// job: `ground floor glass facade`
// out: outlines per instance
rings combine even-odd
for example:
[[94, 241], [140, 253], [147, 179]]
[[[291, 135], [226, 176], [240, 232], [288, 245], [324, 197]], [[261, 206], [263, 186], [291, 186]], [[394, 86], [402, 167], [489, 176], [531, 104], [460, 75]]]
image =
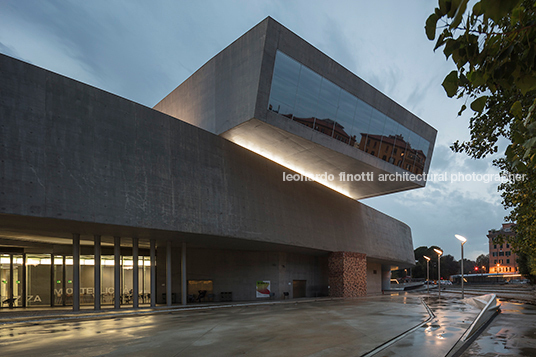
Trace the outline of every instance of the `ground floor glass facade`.
[[[45, 306], [73, 306], [73, 257], [64, 255], [40, 254], [8, 254], [0, 254], [0, 308]], [[93, 255], [80, 255], [80, 305], [93, 306], [95, 297], [94, 285], [95, 260]], [[100, 260], [101, 306], [113, 305], [115, 297], [114, 280], [115, 261], [113, 255], [103, 255]], [[132, 256], [120, 256], [120, 305], [132, 305], [133, 297], [133, 273], [134, 265]], [[140, 304], [150, 303], [150, 256], [138, 256], [138, 295]]]

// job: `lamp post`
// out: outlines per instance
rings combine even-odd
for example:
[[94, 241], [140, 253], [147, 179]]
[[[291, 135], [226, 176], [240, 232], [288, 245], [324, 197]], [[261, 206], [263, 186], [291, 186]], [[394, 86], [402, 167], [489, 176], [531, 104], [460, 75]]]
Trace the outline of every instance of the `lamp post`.
[[440, 282], [441, 278], [440, 277], [440, 258], [443, 253], [443, 251], [434, 248], [434, 250], [438, 255], [438, 296], [440, 299]]
[[429, 295], [429, 263], [431, 259], [431, 258], [427, 256], [422, 256], [426, 259], [427, 265], [427, 292]]
[[461, 277], [462, 297], [463, 300], [464, 296], [464, 273], [463, 269], [464, 251], [464, 244], [466, 243], [467, 239], [464, 237], [460, 235], [456, 234], [455, 237], [459, 240], [461, 241]]

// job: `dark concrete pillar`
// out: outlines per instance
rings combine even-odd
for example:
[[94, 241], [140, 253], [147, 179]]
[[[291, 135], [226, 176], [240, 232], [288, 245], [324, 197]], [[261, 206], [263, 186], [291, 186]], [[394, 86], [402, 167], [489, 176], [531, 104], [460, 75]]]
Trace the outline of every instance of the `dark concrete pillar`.
[[14, 259], [13, 254], [10, 254], [10, 281], [8, 282], [9, 288], [9, 307], [10, 309], [14, 308], [14, 290], [15, 286], [14, 273]]
[[66, 297], [67, 293], [66, 290], [66, 264], [66, 257], [64, 254], [62, 257], [62, 306], [66, 306]]
[[73, 311], [80, 311], [80, 234], [73, 234]]
[[353, 297], [366, 296], [367, 292], [367, 274], [366, 255], [361, 253], [351, 252], [333, 252], [329, 255], [328, 260], [330, 295], [332, 297]]
[[187, 264], [186, 257], [186, 243], [184, 242], [182, 243], [181, 256], [181, 301], [182, 305], [186, 305], [187, 303], [187, 277], [186, 262]]
[[101, 284], [101, 235], [94, 235], [94, 310], [101, 310], [101, 289], [102, 291]]
[[150, 303], [151, 307], [155, 307], [156, 305], [156, 243], [155, 239], [151, 239], [150, 242]]
[[167, 241], [166, 252], [166, 302], [167, 306], [171, 306], [172, 304], [172, 275], [171, 277], [172, 271], [171, 266], [172, 262], [171, 241]]
[[138, 308], [139, 306], [139, 279], [138, 248], [138, 238], [132, 238], [132, 242], [133, 266], [133, 294], [132, 298], [133, 304], [133, 308]]
[[391, 267], [388, 265], [382, 265], [382, 274], [381, 279], [382, 277], [381, 284], [382, 284], [381, 287], [382, 291], [385, 291], [390, 290], [391, 272]]
[[23, 253], [22, 258], [22, 280], [21, 278], [22, 286], [22, 307], [27, 307], [27, 279], [26, 281], [27, 274], [26, 257], [26, 253]]
[[121, 259], [120, 257], [121, 253], [121, 249], [120, 245], [121, 241], [121, 238], [115, 235], [114, 240], [114, 309], [120, 309], [121, 303], [121, 297], [122, 293], [120, 276], [121, 278]]
[[[50, 306], [53, 307], [55, 306], [55, 273], [54, 275], [55, 269], [54, 259], [54, 255], [53, 253], [49, 256], [51, 256], [51, 260], [50, 277]], [[24, 276], [26, 275], [25, 273]]]

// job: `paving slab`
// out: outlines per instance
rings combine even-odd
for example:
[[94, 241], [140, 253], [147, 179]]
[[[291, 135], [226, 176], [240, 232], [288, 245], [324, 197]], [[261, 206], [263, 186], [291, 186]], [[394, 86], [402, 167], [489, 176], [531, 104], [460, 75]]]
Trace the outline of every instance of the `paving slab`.
[[291, 355], [296, 356], [360, 356], [428, 319], [429, 315], [419, 297], [395, 295], [347, 300], [321, 301], [302, 303], [268, 304], [214, 309], [171, 311], [164, 314], [129, 316], [118, 316], [111, 319], [83, 320], [62, 320], [16, 323], [0, 327], [0, 345], [3, 356], [45, 355], [50, 356], [81, 355], [88, 356], [122, 356], [126, 355], [147, 356], [151, 355], [166, 356], [234, 356], [242, 354], [269, 356]]
[[380, 356], [446, 356], [463, 334], [470, 326], [481, 310], [460, 300], [445, 297], [439, 298], [435, 296], [424, 297], [426, 303], [435, 314], [435, 318], [420, 327], [420, 328], [401, 339], [376, 355]]

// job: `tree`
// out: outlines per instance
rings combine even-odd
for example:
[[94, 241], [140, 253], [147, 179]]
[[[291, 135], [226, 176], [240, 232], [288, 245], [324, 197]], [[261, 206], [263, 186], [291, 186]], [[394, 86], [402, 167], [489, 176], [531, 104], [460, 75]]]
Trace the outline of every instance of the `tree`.
[[[475, 272], [475, 267], [477, 266], [476, 262], [469, 259], [464, 258], [463, 262], [464, 274], [474, 274]], [[461, 269], [460, 270], [461, 272]]]
[[[438, 275], [432, 270], [433, 266], [437, 271], [437, 253], [433, 250], [436, 249], [443, 250], [436, 246], [427, 247], [425, 246], [421, 246], [414, 250], [416, 265], [413, 271], [413, 277], [426, 279], [427, 265], [426, 260], [423, 256], [427, 256], [431, 258], [430, 267], [430, 278], [433, 279], [433, 277]], [[441, 266], [443, 267], [443, 263]]]
[[459, 262], [455, 260], [453, 256], [449, 254], [450, 255], [445, 255], [441, 257], [441, 277], [444, 279], [449, 279], [451, 275], [455, 275], [460, 273], [460, 266]]
[[465, 102], [461, 107], [459, 115], [466, 109], [468, 101], [473, 112], [470, 121], [470, 140], [466, 142], [456, 141], [450, 148], [456, 152], [463, 152], [477, 159], [498, 151], [497, 143], [500, 137], [508, 138], [509, 144], [502, 158], [494, 161], [504, 177], [509, 179], [499, 186], [505, 208], [511, 210], [506, 220], [516, 223], [516, 238], [510, 242], [516, 252], [525, 254], [531, 271], [536, 271], [536, 167], [536, 7], [534, 0], [482, 0], [475, 3], [471, 10], [467, 11], [468, 0], [438, 0], [439, 5], [426, 21], [425, 30], [430, 41], [436, 39], [436, 30], [441, 29], [434, 49], [443, 48], [444, 55], [456, 64], [456, 69], [447, 75], [442, 84], [449, 97], [465, 98]]
[[528, 278], [532, 284], [536, 284], [536, 271], [534, 267], [536, 266], [535, 262], [530, 260], [533, 260], [533, 258], [528, 256], [522, 253], [518, 255], [517, 261], [519, 268], [520, 273], [528, 277]]
[[482, 268], [483, 267], [485, 267], [485, 271], [488, 271], [489, 267], [489, 256], [487, 253], [486, 255], [482, 254], [476, 258], [476, 264], [480, 272], [484, 272]]

